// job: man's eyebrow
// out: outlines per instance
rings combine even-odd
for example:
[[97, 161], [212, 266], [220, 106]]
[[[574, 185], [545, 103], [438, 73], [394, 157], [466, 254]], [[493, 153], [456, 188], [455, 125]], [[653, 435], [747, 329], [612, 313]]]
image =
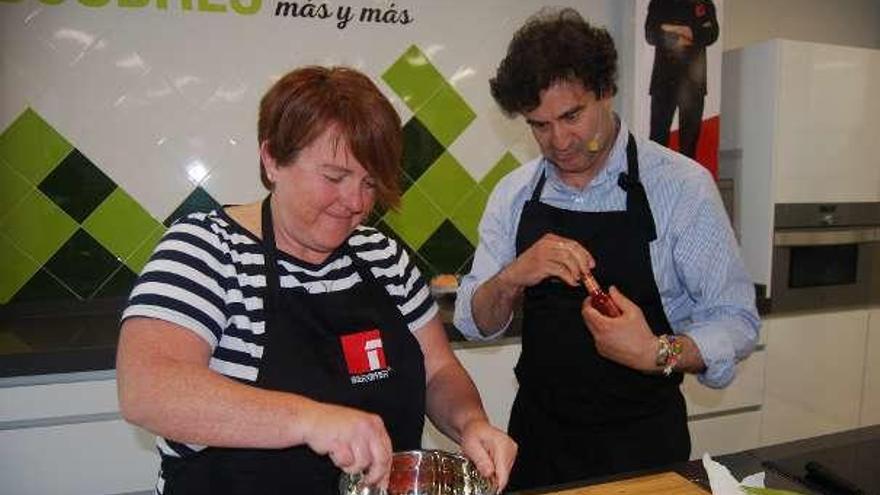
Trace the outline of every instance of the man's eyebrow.
[[[573, 115], [583, 110], [587, 106], [583, 104], [577, 104], [558, 115], [555, 119], [564, 119]], [[528, 118], [526, 118], [526, 123], [532, 126], [546, 124], [546, 121]]]
[[557, 118], [562, 119], [569, 117], [581, 111], [585, 108], [585, 104], [578, 104], [559, 115]]
[[531, 126], [546, 124], [546, 121], [543, 121], [534, 119], [526, 118], [526, 123], [530, 125]]

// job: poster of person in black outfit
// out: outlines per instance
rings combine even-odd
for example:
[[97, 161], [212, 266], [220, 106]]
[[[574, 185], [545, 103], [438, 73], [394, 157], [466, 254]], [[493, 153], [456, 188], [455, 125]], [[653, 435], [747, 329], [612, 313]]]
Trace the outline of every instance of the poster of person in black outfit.
[[669, 145], [670, 129], [675, 110], [679, 111], [679, 123], [680, 153], [695, 159], [702, 121], [705, 96], [707, 92], [707, 67], [706, 47], [718, 40], [719, 30], [715, 6], [711, 0], [650, 0], [645, 25], [646, 42], [655, 47], [653, 67], [650, 84], [651, 105], [650, 112], [650, 139], [665, 146]]

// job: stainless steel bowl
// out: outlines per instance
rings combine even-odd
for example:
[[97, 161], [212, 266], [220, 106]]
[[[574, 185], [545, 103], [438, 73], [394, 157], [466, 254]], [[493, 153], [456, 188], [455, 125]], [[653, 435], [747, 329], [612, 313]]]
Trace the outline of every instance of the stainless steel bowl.
[[494, 482], [480, 475], [473, 463], [464, 456], [437, 450], [416, 450], [395, 453], [393, 455], [389, 486], [387, 490], [366, 486], [362, 482], [362, 475], [343, 474], [340, 479], [340, 495], [493, 495], [496, 491]]

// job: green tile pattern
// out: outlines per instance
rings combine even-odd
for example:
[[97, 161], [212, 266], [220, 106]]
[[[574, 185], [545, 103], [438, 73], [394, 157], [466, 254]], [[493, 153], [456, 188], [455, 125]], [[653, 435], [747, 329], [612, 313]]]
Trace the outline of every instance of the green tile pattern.
[[81, 299], [85, 300], [90, 299], [104, 281], [112, 275], [119, 266], [118, 260], [83, 229], [78, 229], [74, 234], [55, 254], [45, 265], [45, 269], [55, 276], [77, 295]]
[[0, 158], [32, 183], [37, 184], [57, 166], [61, 161], [72, 150], [72, 145], [34, 111], [28, 108], [0, 135]]
[[412, 117], [403, 128], [404, 147], [403, 154], [403, 168], [405, 176], [413, 181], [418, 180], [421, 176], [435, 161], [444, 151], [444, 148], [427, 128], [421, 123], [417, 117]]
[[479, 183], [483, 190], [490, 193], [495, 187], [500, 179], [507, 174], [521, 165], [519, 161], [509, 152], [506, 152], [487, 174], [481, 179]]
[[443, 77], [430, 62], [425, 54], [417, 46], [412, 45], [382, 74], [382, 78], [406, 104], [413, 112], [417, 112], [429, 100], [445, 81]]
[[478, 226], [491, 191], [503, 176], [521, 164], [507, 151], [480, 181], [476, 180], [448, 149], [476, 118], [476, 114], [452, 84], [445, 79], [422, 50], [413, 44], [382, 74], [382, 78], [414, 113], [403, 129], [404, 145], [404, 200], [399, 211], [370, 215], [368, 224], [389, 228], [414, 251], [414, 256], [427, 273], [450, 272], [461, 273], [468, 270], [473, 257], [473, 251], [479, 240]]
[[[0, 304], [45, 300], [85, 300], [97, 297], [118, 297], [126, 295], [166, 229], [102, 171], [100, 167], [72, 145], [33, 110], [27, 108], [0, 136]], [[197, 188], [180, 205], [169, 218], [200, 209], [212, 209], [219, 204], [204, 190]]]
[[7, 304], [14, 296], [40, 268], [38, 264], [26, 255], [2, 235], [0, 235], [0, 304]]
[[[94, 163], [32, 109], [26, 109], [0, 136], [0, 300], [0, 304], [23, 300], [108, 297], [125, 295], [142, 269], [168, 225], [190, 212], [215, 209], [221, 205], [201, 187], [195, 188], [161, 224], [101, 170], [101, 163]], [[478, 237], [477, 227], [489, 194], [500, 178], [520, 163], [508, 152], [477, 182], [449, 149], [476, 118], [474, 111], [419, 47], [411, 45], [381, 76], [414, 114], [404, 126], [403, 195], [401, 207], [391, 212], [377, 207], [366, 222], [407, 244], [417, 265], [428, 275], [444, 272], [462, 272], [468, 269]]]
[[451, 221], [472, 244], [476, 246], [479, 240], [478, 229], [479, 223], [488, 200], [489, 194], [478, 186], [472, 189], [465, 197], [451, 217]]
[[74, 148], [67, 156], [39, 185], [39, 189], [51, 199], [75, 220], [81, 222], [90, 215], [95, 208], [104, 201], [107, 197], [116, 187], [113, 181], [109, 178], [78, 150]]
[[163, 226], [159, 226], [153, 231], [147, 237], [125, 261], [126, 266], [135, 273], [140, 273], [144, 266], [145, 266], [159, 241], [166, 230]]
[[474, 247], [463, 234], [449, 220], [445, 220], [419, 249], [418, 253], [428, 261], [433, 270], [431, 275], [442, 273], [459, 273], [462, 267], [472, 255]]
[[418, 250], [424, 242], [428, 239], [444, 220], [444, 216], [420, 189], [419, 187], [410, 187], [402, 198], [401, 208], [397, 211], [389, 211], [383, 218], [386, 224], [392, 228], [413, 250]]
[[4, 163], [0, 159], [0, 223], [3, 219], [33, 188], [33, 185], [28, 182], [25, 178]]
[[201, 187], [196, 187], [190, 195], [167, 217], [163, 223], [167, 227], [174, 223], [178, 219], [194, 212], [208, 212], [222, 207], [216, 200]]
[[0, 233], [13, 242], [22, 252], [41, 265], [52, 256], [55, 252], [73, 233], [77, 227], [76, 222], [72, 219], [41, 192], [35, 189], [24, 200], [0, 222]]
[[475, 114], [471, 108], [455, 90], [452, 86], [444, 81], [439, 89], [429, 101], [416, 112], [416, 116], [432, 133], [441, 144], [446, 147], [450, 146], [453, 142], [475, 118]]
[[129, 294], [138, 276], [125, 265], [120, 265], [114, 273], [105, 281], [102, 284], [93, 295], [92, 298], [115, 297], [123, 297]]
[[16, 292], [12, 302], [45, 301], [52, 301], [72, 299], [79, 297], [54, 275], [47, 270], [45, 266], [34, 273], [24, 286]]
[[461, 193], [469, 190], [475, 185], [475, 181], [453, 156], [447, 151], [442, 154], [417, 182], [422, 191], [433, 201], [445, 216], [451, 216], [460, 202], [464, 199]]
[[83, 223], [83, 227], [87, 231], [114, 255], [123, 261], [127, 260], [143, 242], [162, 225], [121, 188], [117, 188], [107, 198]]

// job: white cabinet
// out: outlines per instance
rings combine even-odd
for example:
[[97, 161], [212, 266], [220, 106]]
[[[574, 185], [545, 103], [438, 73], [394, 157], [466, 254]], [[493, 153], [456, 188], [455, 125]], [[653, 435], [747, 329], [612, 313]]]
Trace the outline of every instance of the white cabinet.
[[880, 169], [876, 161], [880, 148], [880, 98], [880, 51], [874, 50], [799, 42], [782, 41], [776, 46], [780, 53], [778, 61], [780, 99], [776, 123], [777, 130], [775, 194], [776, 203], [847, 202], [880, 201]]
[[687, 375], [682, 385], [682, 391], [686, 399], [688, 416], [695, 417], [725, 411], [739, 410], [761, 406], [763, 399], [765, 356], [765, 351], [756, 351], [745, 360], [738, 363], [735, 380], [727, 387], [723, 389], [713, 389], [700, 384], [695, 375]]
[[697, 459], [707, 452], [714, 456], [751, 449], [759, 446], [759, 432], [761, 420], [761, 406], [763, 399], [765, 360], [766, 352], [757, 351], [738, 364], [736, 379], [725, 389], [712, 389], [700, 384], [694, 375], [687, 375], [681, 387], [686, 400], [689, 419], [689, 428], [692, 445], [691, 458]]
[[774, 205], [780, 203], [859, 202], [880, 201], [880, 168], [876, 159], [880, 152], [880, 66], [880, 50], [838, 46], [786, 40], [773, 40], [723, 53], [720, 175], [735, 179], [735, 227], [740, 236], [745, 263], [755, 281], [769, 286]]
[[690, 459], [699, 459], [705, 452], [714, 457], [720, 455], [753, 449], [759, 446], [759, 434], [761, 422], [761, 411], [750, 411], [741, 413], [724, 415], [688, 421], [692, 445]]
[[767, 445], [859, 427], [865, 365], [865, 345], [868, 328], [868, 310], [852, 311], [771, 318], [764, 320], [764, 330], [767, 337], [765, 394], [761, 430], [761, 444]]
[[864, 426], [880, 424], [880, 309], [872, 309], [869, 315], [869, 325], [865, 355], [865, 374], [860, 417], [860, 425]]
[[153, 435], [119, 418], [115, 378], [111, 378], [77, 382], [40, 385], [0, 387], [0, 477], [3, 493], [26, 495], [54, 494], [63, 495], [130, 493], [137, 491], [149, 494], [155, 484], [159, 466], [159, 459]]

